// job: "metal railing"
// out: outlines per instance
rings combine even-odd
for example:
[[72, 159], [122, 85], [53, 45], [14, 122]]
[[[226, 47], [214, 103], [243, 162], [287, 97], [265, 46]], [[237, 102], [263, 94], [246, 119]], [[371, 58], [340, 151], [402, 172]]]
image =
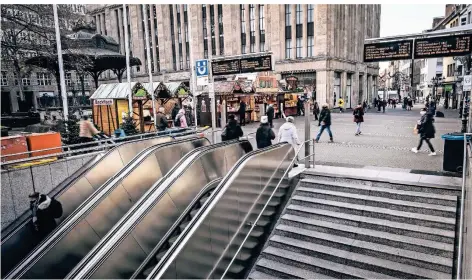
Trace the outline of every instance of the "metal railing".
[[[246, 241], [249, 237], [255, 226], [257, 225], [260, 218], [271, 201], [274, 195], [278, 190], [285, 177], [286, 177], [291, 169], [290, 167], [293, 166], [303, 146], [310, 142], [314, 143], [315, 139], [309, 139], [301, 143], [296, 152], [294, 157], [291, 161], [289, 167], [285, 171], [283, 175], [272, 192], [266, 203], [264, 205], [260, 212], [255, 221], [251, 223], [251, 227], [230, 261], [220, 279], [223, 279], [234, 261], [239, 254], [240, 251], [243, 247]], [[248, 212], [250, 214], [255, 207], [259, 199], [256, 199]], [[313, 156], [313, 164], [314, 162], [314, 144], [313, 147], [313, 153], [304, 157], [305, 161], [308, 157]], [[274, 172], [267, 182], [271, 182], [273, 178], [276, 174]], [[227, 246], [221, 257], [223, 257], [230, 246]], [[235, 234], [229, 244], [233, 244], [232, 243], [237, 234]], [[261, 194], [266, 190], [267, 184], [261, 192]]]
[[464, 151], [462, 171], [462, 178], [460, 210], [459, 225], [458, 249], [457, 260], [456, 279], [462, 279], [463, 259], [463, 246], [464, 246], [463, 242], [464, 236], [463, 237], [464, 229], [464, 221], [465, 217], [464, 217], [466, 190], [468, 170], [468, 159], [467, 138], [472, 136], [472, 133], [464, 133], [464, 145], [463, 147]]
[[[92, 142], [67, 145], [63, 146], [30, 151], [12, 154], [4, 155], [0, 156], [1, 166], [6, 165], [17, 164], [54, 157], [60, 157], [62, 158], [86, 152], [93, 152], [104, 151], [131, 140], [141, 140], [145, 138], [158, 135], [157, 132], [149, 132], [151, 133], [146, 133], [116, 138], [100, 139]], [[53, 153], [45, 155], [33, 157], [28, 157], [15, 160], [6, 160], [6, 158], [18, 156], [27, 155], [49, 151], [57, 150], [61, 149], [61, 152]], [[204, 132], [204, 130], [200, 131], [195, 127], [190, 127], [189, 131], [182, 132], [182, 131], [175, 132], [171, 131], [167, 134], [164, 133], [160, 136], [175, 136], [181, 134], [193, 133], [196, 134]]]

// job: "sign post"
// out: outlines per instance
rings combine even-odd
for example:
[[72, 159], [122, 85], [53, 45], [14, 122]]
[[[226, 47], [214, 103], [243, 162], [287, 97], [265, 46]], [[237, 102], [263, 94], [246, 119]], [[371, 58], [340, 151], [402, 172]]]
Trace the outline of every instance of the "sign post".
[[[152, 106], [153, 116], [154, 128], [157, 129], [156, 124], [156, 120], [157, 116], [156, 115], [155, 100], [154, 93], [153, 80], [151, 68], [151, 59], [149, 59], [151, 56], [150, 51], [149, 32], [148, 21], [144, 19], [145, 37], [146, 49], [147, 59], [147, 64], [149, 76], [150, 91], [151, 90], [150, 95], [151, 93]], [[142, 5], [143, 14], [146, 15], [148, 14], [147, 9], [147, 5]]]
[[56, 41], [58, 58], [59, 74], [60, 77], [61, 95], [63, 103], [63, 117], [66, 122], [68, 119], [68, 106], [66, 88], [64, 72], [63, 65], [62, 49], [60, 37], [59, 21], [58, 19], [57, 4], [54, 4], [53, 7], [54, 16], [55, 28]]
[[128, 31], [128, 16], [127, 5], [123, 3], [123, 18], [124, 24], [125, 42], [126, 64], [127, 77], [127, 81], [129, 89], [128, 101], [129, 113], [129, 117], [133, 117], [132, 96], [131, 80], [130, 59], [130, 55]]

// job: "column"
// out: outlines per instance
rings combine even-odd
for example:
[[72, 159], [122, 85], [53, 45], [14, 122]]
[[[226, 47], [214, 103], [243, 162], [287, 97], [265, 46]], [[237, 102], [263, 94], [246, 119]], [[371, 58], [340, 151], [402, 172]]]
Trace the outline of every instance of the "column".
[[319, 104], [328, 103], [329, 107], [331, 108], [333, 107], [334, 97], [333, 92], [334, 94], [334, 71], [327, 70], [323, 70], [321, 71], [317, 71], [316, 82], [317, 93], [317, 97]]
[[[359, 76], [359, 72], [356, 72], [351, 75], [352, 82], [351, 80], [351, 92], [352, 90], [351, 99], [351, 103], [353, 102], [358, 103], [360, 100], [362, 103], [362, 99], [361, 99], [359, 94], [360, 90], [360, 84], [359, 86], [360, 81]], [[356, 104], [352, 104], [352, 106], [358, 105]]]
[[10, 90], [9, 95], [10, 93], [11, 108], [12, 112], [17, 112], [19, 110], [19, 106], [17, 96], [17, 90], [15, 90], [14, 88]]
[[106, 18], [105, 13], [102, 13], [101, 19], [102, 21], [101, 25], [102, 31], [101, 33], [104, 35], [106, 35]]
[[119, 40], [120, 48], [120, 52], [121, 54], [125, 54], [125, 37], [123, 23], [123, 13], [122, 8], [119, 8], [118, 11], [118, 26], [120, 37], [120, 42]]
[[157, 10], [158, 26], [158, 31], [159, 51], [160, 63], [161, 71], [167, 71], [172, 70], [172, 48], [170, 28], [171, 27], [170, 20], [170, 10], [169, 5], [165, 4], [159, 5], [160, 9]]
[[367, 85], [368, 83], [367, 74], [363, 73], [365, 74], [359, 77], [362, 79], [362, 87], [359, 95], [359, 99], [362, 100], [367, 100], [367, 102], [370, 103], [371, 100], [368, 100], [367, 99]]
[[345, 102], [345, 108], [346, 108], [349, 96], [348, 98], [347, 93], [347, 72], [343, 71], [341, 74], [341, 87], [340, 85], [341, 91], [341, 95], [343, 99]]
[[223, 21], [224, 39], [225, 37], [224, 43], [224, 47], [225, 55], [232, 55], [239, 54], [239, 49], [241, 45], [241, 40], [240, 17], [235, 13], [239, 13], [240, 7], [239, 5], [231, 5], [223, 4]]
[[210, 4], [206, 4], [206, 11], [207, 35], [208, 52], [208, 56], [209, 58], [212, 57], [212, 46], [211, 33], [211, 29], [210, 12]]
[[250, 11], [249, 4], [244, 4], [245, 6], [245, 18], [246, 36], [246, 53], [249, 53], [250, 51], [250, 15], [249, 17]]
[[[173, 5], [173, 9], [174, 29], [174, 37], [175, 53], [176, 65], [176, 69], [177, 71], [182, 70], [180, 67], [180, 60], [179, 49], [178, 34], [177, 15], [177, 9], [179, 9], [180, 4], [172, 4]], [[181, 22], [182, 24], [182, 19]]]
[[101, 34], [101, 22], [100, 15], [96, 15], [95, 18], [96, 28], [96, 32], [100, 34]]
[[213, 5], [214, 13], [214, 23], [215, 23], [214, 27], [215, 33], [214, 31], [215, 41], [216, 56], [219, 56], [220, 54], [219, 48], [220, 44], [219, 39], [219, 32], [218, 13], [218, 5], [216, 4]]

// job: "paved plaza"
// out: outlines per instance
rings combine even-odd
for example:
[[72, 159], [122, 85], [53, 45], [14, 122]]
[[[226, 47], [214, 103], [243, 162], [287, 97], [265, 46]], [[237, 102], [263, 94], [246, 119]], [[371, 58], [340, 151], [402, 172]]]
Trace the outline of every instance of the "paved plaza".
[[[444, 141], [441, 139], [441, 135], [446, 133], [460, 131], [461, 124], [457, 110], [449, 110], [445, 112], [445, 118], [435, 118], [436, 137], [431, 141], [437, 152], [437, 156], [428, 156], [429, 149], [425, 142], [418, 154], [411, 153], [411, 148], [417, 146], [420, 137], [413, 133], [413, 128], [420, 116], [420, 109], [424, 106], [418, 103], [411, 111], [406, 111], [398, 107], [394, 109], [387, 108], [385, 113], [379, 113], [370, 108], [364, 117], [365, 121], [362, 125], [362, 136], [354, 136], [356, 128], [351, 111], [340, 113], [332, 113], [332, 124], [331, 128], [334, 135], [334, 143], [329, 143], [329, 137], [326, 130], [316, 145], [315, 158], [316, 164], [352, 167], [367, 167], [371, 169], [392, 168], [408, 172], [434, 171], [438, 173], [442, 171]], [[300, 139], [304, 139], [304, 116], [294, 118], [298, 130]], [[319, 129], [318, 123], [314, 121], [314, 117], [310, 115], [311, 121], [311, 134], [314, 139]], [[255, 123], [243, 127], [245, 134], [255, 132], [259, 124]], [[276, 133], [283, 122], [280, 118], [274, 121], [274, 129]], [[442, 107], [438, 109], [443, 111]]]

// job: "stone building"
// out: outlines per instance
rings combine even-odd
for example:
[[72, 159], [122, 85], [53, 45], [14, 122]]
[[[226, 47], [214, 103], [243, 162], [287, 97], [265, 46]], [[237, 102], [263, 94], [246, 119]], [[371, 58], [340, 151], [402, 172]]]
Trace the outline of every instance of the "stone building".
[[[380, 5], [324, 5], [298, 4], [278, 5], [274, 4], [214, 5], [146, 5], [146, 13], [143, 13], [142, 5], [127, 5], [131, 53], [143, 62], [142, 67], [133, 67], [132, 76], [134, 81], [146, 82], [148, 78], [146, 63], [146, 47], [144, 33], [144, 20], [148, 20], [150, 28], [151, 57], [153, 76], [158, 81], [190, 81], [190, 61], [189, 48], [191, 43], [195, 60], [219, 56], [229, 56], [261, 52], [272, 52], [276, 73], [279, 79], [284, 79], [288, 76], [297, 76], [300, 86], [309, 86], [315, 89], [318, 101], [334, 104], [339, 96], [343, 96], [349, 108], [362, 99], [372, 99], [373, 94], [377, 92], [378, 63], [363, 63], [363, 53], [364, 39], [379, 37], [380, 25]], [[114, 37], [119, 43], [124, 54], [124, 40], [123, 5], [87, 5], [89, 19], [95, 22], [99, 33]], [[117, 81], [112, 73], [103, 73], [102, 82]]]

